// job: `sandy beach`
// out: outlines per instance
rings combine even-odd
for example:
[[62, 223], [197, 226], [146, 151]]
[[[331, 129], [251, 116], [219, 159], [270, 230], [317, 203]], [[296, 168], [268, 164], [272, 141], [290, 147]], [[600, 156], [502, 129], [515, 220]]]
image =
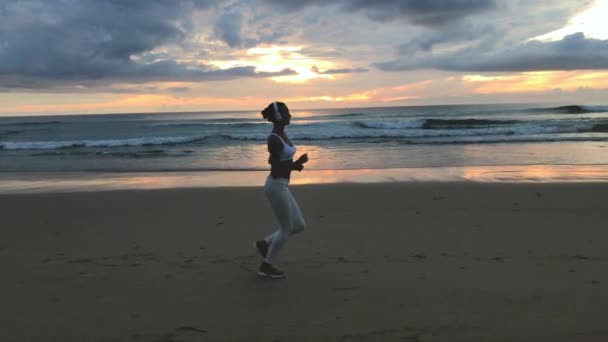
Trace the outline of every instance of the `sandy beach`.
[[308, 226], [306, 232], [287, 242], [277, 265], [287, 272], [287, 280], [263, 280], [254, 275], [260, 260], [250, 243], [270, 232], [274, 220], [261, 188], [210, 188], [1, 195], [2, 220], [0, 232], [0, 341], [369, 341], [607, 341], [606, 312], [608, 305], [608, 259], [607, 240], [608, 184], [387, 183], [383, 184], [334, 184], [293, 186], [292, 191], [302, 207]]

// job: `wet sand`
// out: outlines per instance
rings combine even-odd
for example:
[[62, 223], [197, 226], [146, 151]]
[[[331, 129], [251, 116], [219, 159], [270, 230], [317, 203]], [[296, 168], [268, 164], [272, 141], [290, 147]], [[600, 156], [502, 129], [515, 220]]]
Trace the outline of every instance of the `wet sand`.
[[306, 232], [288, 241], [277, 263], [289, 277], [276, 281], [256, 278], [255, 272], [260, 260], [249, 243], [269, 233], [274, 220], [261, 188], [216, 188], [113, 191], [79, 193], [0, 195], [2, 214], [0, 234], [0, 341], [199, 341], [203, 340], [324, 341], [608, 341], [605, 312], [608, 305], [607, 184], [380, 183], [376, 184], [338, 184], [293, 186], [292, 191], [300, 203], [308, 224]]
[[[476, 166], [376, 169], [310, 170], [300, 173], [296, 173], [292, 180], [292, 185], [359, 183], [455, 183], [470, 182], [493, 183], [608, 183], [608, 165], [500, 165], [496, 166]], [[122, 190], [142, 190], [188, 188], [243, 187], [262, 187], [268, 174], [268, 170], [217, 170], [209, 171], [194, 170], [193, 171], [131, 172], [0, 172], [0, 194], [52, 193], [67, 192]]]

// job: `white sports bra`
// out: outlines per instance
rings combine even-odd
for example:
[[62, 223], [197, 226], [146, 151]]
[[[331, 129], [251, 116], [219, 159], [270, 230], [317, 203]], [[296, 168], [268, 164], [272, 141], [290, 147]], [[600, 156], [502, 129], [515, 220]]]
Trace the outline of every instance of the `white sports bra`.
[[296, 148], [297, 147], [288, 145], [282, 138], [282, 137], [275, 133], [270, 133], [280, 138], [281, 142], [283, 143], [284, 147], [280, 154], [280, 161], [287, 161], [292, 159], [296, 152]]

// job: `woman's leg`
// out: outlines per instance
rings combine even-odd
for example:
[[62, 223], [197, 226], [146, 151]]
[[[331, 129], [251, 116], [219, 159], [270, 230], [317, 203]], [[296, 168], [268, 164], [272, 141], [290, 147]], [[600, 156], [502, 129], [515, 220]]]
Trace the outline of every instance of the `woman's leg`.
[[277, 254], [286, 241], [288, 236], [300, 232], [304, 229], [305, 223], [300, 208], [288, 188], [286, 181], [270, 179], [267, 183], [265, 188], [268, 199], [279, 224], [279, 228], [264, 240], [270, 245], [265, 262], [270, 263]]
[[278, 229], [276, 232], [271, 235], [272, 237], [266, 258], [263, 261], [269, 264], [272, 264], [273, 258], [277, 255], [279, 251], [287, 240], [287, 234], [284, 233], [282, 229]]
[[297, 202], [289, 190], [288, 188], [285, 196], [285, 200], [288, 205], [289, 227], [288, 232], [290, 236], [301, 232], [305, 229], [306, 225], [303, 215], [299, 206]]
[[269, 246], [271, 244], [273, 239], [275, 238], [278, 233], [279, 235], [279, 229], [278, 229], [272, 233], [265, 238], [264, 239]]

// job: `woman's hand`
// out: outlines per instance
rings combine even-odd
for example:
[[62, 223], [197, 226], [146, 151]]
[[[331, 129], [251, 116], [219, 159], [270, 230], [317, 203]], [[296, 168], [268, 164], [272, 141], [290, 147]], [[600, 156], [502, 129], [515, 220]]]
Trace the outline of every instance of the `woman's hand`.
[[297, 162], [298, 162], [302, 164], [306, 163], [308, 161], [308, 157], [306, 152], [305, 154], [301, 155], [298, 159]]
[[300, 162], [298, 161], [294, 163], [292, 168], [293, 170], [302, 171], [304, 168], [303, 164]]

